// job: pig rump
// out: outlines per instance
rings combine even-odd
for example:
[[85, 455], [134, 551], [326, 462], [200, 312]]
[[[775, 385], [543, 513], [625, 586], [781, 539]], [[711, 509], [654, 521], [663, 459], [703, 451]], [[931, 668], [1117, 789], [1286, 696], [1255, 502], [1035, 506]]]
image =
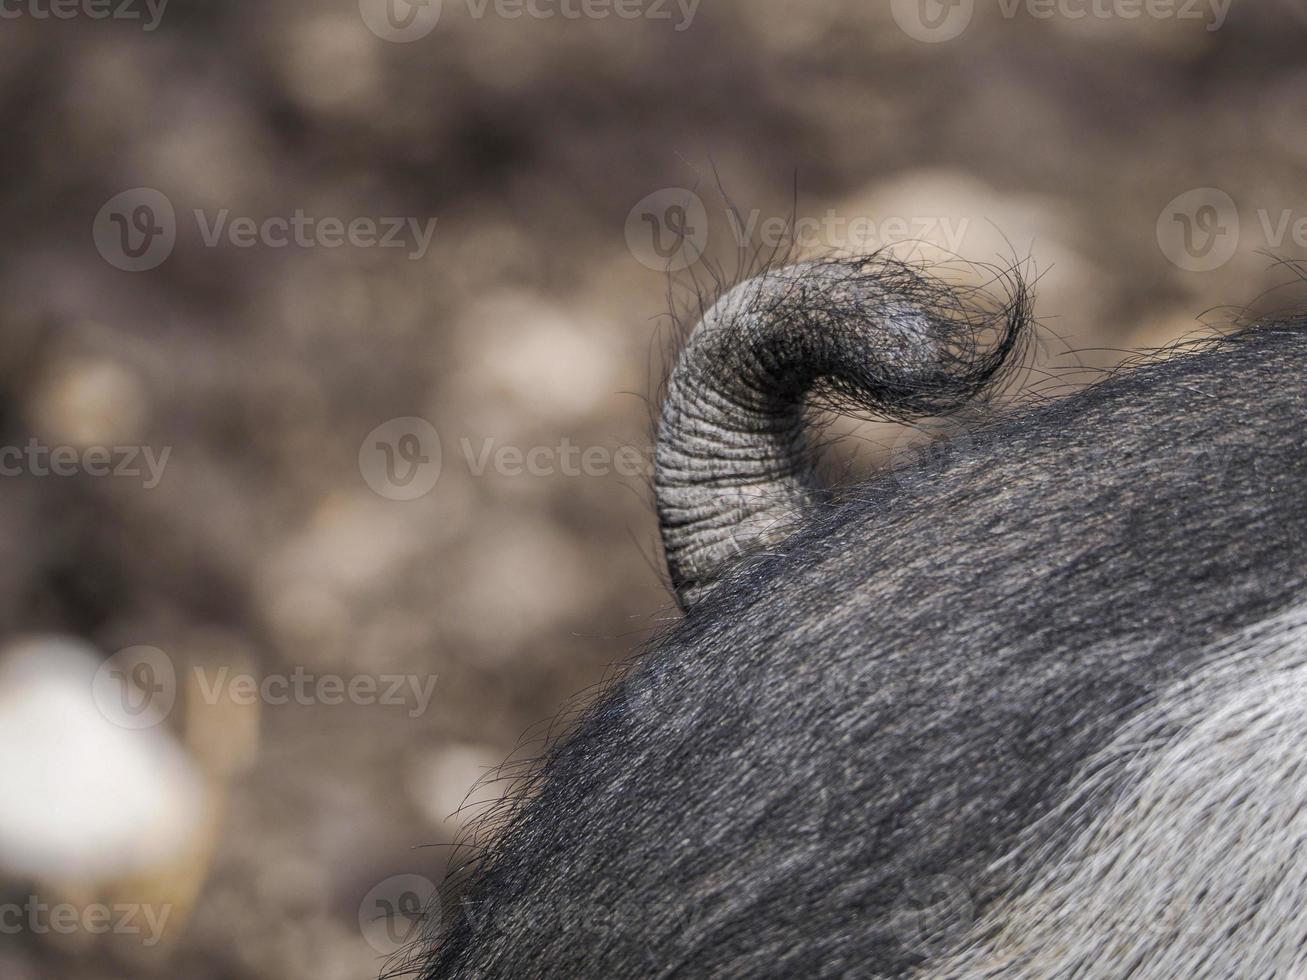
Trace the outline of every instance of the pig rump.
[[[1307, 332], [1300, 321], [1253, 328], [1185, 354], [1120, 373], [1089, 390], [991, 422], [928, 469], [882, 473], [812, 508], [783, 536], [713, 572], [681, 621], [548, 752], [443, 918], [446, 929], [421, 959], [426, 977], [869, 976], [1227, 975], [1252, 962], [1254, 975], [1290, 976], [1301, 970], [1303, 875], [1298, 855], [1301, 718], [1293, 705], [1301, 631], [1295, 610], [1307, 594]], [[1262, 696], [1267, 668], [1279, 697]]]

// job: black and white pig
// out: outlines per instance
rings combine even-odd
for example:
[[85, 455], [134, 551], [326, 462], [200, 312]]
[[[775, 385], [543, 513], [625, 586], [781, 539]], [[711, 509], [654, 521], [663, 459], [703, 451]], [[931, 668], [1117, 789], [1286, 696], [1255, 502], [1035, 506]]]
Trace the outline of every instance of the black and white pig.
[[831, 492], [816, 479], [810, 407], [821, 400], [898, 419], [953, 413], [991, 389], [1020, 358], [1030, 307], [1021, 282], [989, 306], [892, 259], [827, 260], [767, 271], [729, 290], [704, 312], [671, 374], [659, 431], [654, 488], [671, 577], [686, 613], [545, 757], [416, 966], [424, 977], [978, 977], [1291, 978], [1307, 976], [1307, 322], [1273, 322], [1114, 374], [1090, 389], [981, 421], [946, 451]]

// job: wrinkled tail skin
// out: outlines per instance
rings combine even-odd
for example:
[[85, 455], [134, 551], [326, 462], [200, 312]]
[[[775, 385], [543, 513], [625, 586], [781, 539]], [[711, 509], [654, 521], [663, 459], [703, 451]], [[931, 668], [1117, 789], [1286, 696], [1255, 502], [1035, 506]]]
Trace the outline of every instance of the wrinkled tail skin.
[[656, 443], [654, 484], [660, 527], [672, 582], [682, 607], [688, 609], [709, 593], [734, 558], [780, 542], [822, 497], [806, 415], [812, 401], [898, 420], [952, 413], [994, 385], [1024, 338], [1030, 304], [1025, 285], [1014, 271], [1005, 277], [1011, 294], [997, 304], [973, 290], [962, 294], [901, 261], [877, 257], [821, 260], [768, 271], [731, 289], [709, 308], [692, 332], [669, 378]]

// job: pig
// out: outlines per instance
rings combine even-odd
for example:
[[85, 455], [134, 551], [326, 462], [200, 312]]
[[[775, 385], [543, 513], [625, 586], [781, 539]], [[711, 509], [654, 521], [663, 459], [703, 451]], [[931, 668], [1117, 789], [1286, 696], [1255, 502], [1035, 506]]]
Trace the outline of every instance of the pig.
[[[598, 698], [519, 786], [484, 849], [448, 883], [439, 929], [408, 962], [423, 978], [554, 977], [1301, 977], [1307, 969], [1307, 690], [1307, 319], [1282, 318], [1146, 359], [1070, 396], [998, 411], [990, 397], [1019, 367], [1032, 330], [1030, 292], [1014, 272], [1002, 297], [947, 285], [918, 267], [877, 255], [768, 268], [707, 304], [670, 374], [658, 429], [654, 489], [671, 584], [685, 612]], [[817, 474], [812, 406], [853, 409], [888, 419], [967, 415], [966, 435], [937, 453], [831, 488]]]

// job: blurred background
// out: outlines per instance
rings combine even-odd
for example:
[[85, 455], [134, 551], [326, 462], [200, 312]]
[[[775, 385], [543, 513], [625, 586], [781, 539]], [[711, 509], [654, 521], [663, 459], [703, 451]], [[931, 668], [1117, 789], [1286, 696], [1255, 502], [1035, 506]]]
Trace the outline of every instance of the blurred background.
[[[6, 0], [0, 14], [0, 543], [0, 977], [322, 979], [376, 976], [444, 871], [450, 848], [478, 809], [459, 807], [475, 783], [676, 614], [663, 583], [647, 476], [652, 407], [673, 327], [667, 313], [740, 267], [740, 251], [845, 252], [933, 244], [974, 262], [1021, 262], [1037, 281], [1039, 379], [1069, 385], [1144, 348], [1301, 303], [1291, 262], [1307, 255], [1307, 9], [1299, 0], [1201, 0], [1185, 3], [693, 0], [497, 0], [261, 0]], [[893, 432], [851, 425], [839, 450], [874, 462]]]

